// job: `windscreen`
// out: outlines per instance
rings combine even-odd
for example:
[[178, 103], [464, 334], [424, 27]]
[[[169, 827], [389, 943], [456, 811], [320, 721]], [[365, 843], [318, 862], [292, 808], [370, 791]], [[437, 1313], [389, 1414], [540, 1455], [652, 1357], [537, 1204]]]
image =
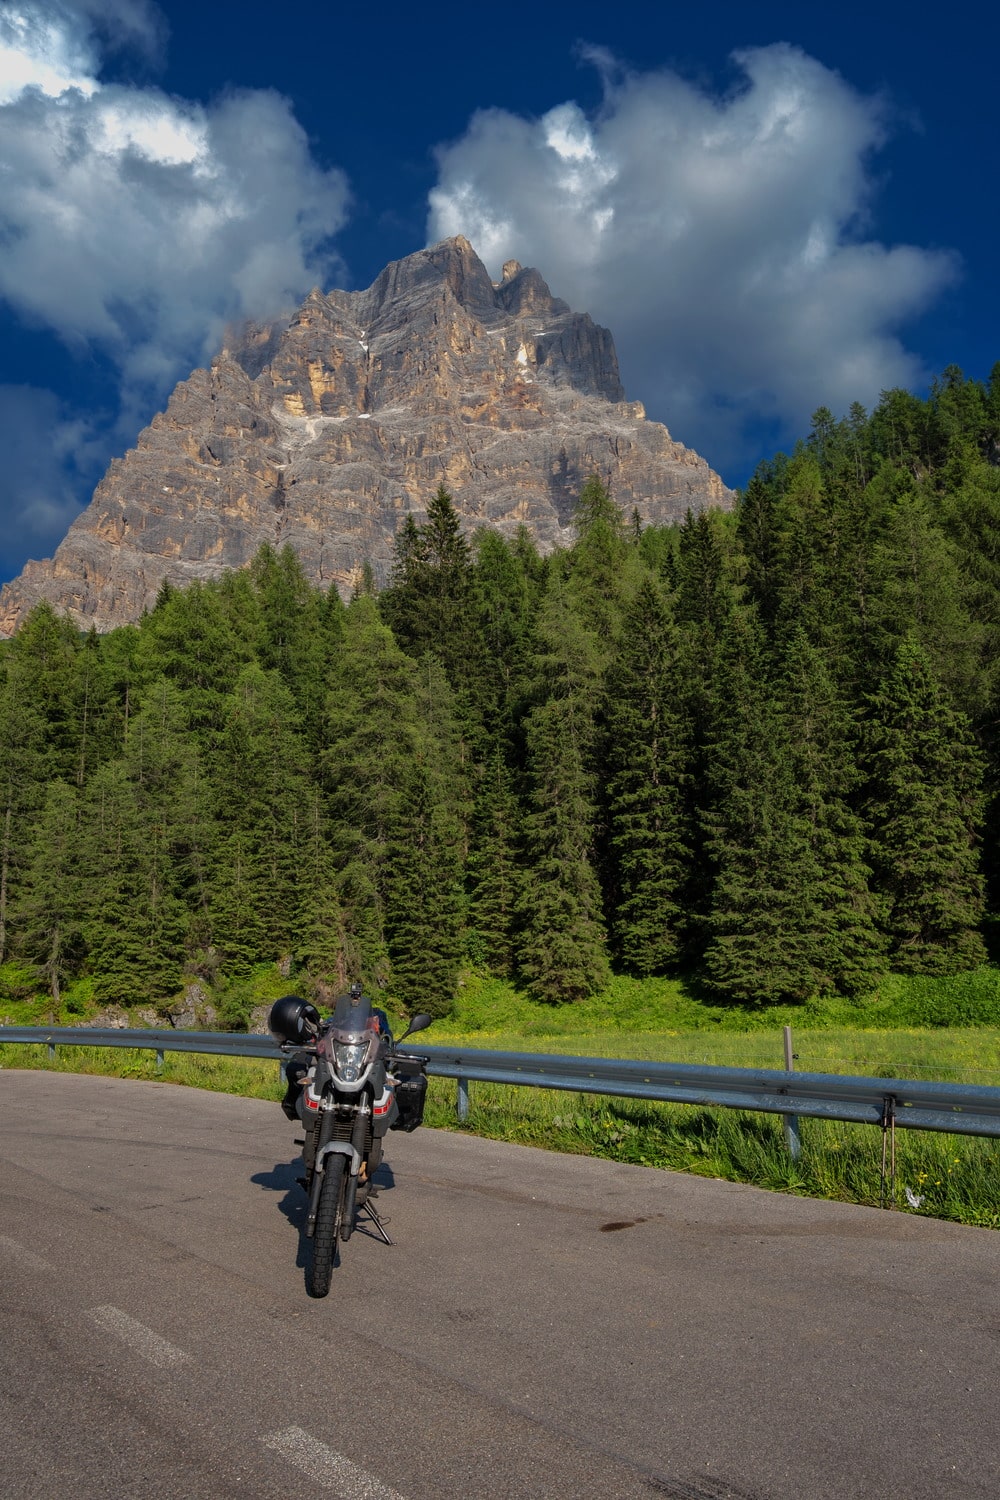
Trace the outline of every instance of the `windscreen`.
[[353, 996], [349, 994], [342, 994], [336, 1001], [327, 1029], [338, 1040], [346, 1040], [351, 1037], [360, 1040], [371, 1031], [373, 1021], [371, 1003], [365, 995]]

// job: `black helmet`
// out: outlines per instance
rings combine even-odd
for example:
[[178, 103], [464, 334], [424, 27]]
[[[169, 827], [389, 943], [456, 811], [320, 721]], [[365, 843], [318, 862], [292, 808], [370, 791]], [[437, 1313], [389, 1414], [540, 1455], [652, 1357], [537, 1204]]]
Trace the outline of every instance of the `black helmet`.
[[269, 1017], [269, 1030], [281, 1041], [291, 1043], [302, 1043], [314, 1035], [321, 1022], [320, 1012], [310, 1002], [298, 996], [288, 995], [277, 1000], [272, 1006]]

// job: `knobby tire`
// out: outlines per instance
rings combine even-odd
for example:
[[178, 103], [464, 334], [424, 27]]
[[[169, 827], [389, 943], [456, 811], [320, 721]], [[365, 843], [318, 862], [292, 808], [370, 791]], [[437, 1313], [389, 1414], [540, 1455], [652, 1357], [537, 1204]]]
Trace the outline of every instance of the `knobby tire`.
[[312, 1244], [312, 1257], [309, 1274], [309, 1291], [314, 1298], [328, 1295], [335, 1260], [346, 1186], [346, 1158], [339, 1154], [332, 1154], [326, 1157]]

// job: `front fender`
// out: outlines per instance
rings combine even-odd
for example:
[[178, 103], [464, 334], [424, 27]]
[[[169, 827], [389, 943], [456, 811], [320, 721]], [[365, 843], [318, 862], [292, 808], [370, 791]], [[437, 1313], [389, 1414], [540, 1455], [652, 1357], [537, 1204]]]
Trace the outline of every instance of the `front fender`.
[[317, 1152], [315, 1167], [316, 1172], [321, 1173], [324, 1169], [325, 1160], [327, 1156], [334, 1153], [344, 1155], [349, 1159], [350, 1172], [353, 1177], [359, 1176], [361, 1165], [361, 1154], [348, 1142], [334, 1141], [326, 1144]]

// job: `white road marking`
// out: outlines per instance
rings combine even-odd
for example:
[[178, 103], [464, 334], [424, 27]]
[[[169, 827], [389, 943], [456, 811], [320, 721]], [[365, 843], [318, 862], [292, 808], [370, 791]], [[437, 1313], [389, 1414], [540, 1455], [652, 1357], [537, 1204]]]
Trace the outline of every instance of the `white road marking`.
[[264, 1445], [278, 1452], [314, 1481], [339, 1492], [343, 1500], [403, 1500], [403, 1497], [377, 1479], [300, 1428], [294, 1426], [261, 1439]]
[[103, 1306], [89, 1310], [88, 1316], [106, 1331], [115, 1335], [149, 1362], [159, 1368], [169, 1368], [190, 1360], [190, 1356], [118, 1308], [111, 1306]]
[[0, 1249], [13, 1259], [32, 1269], [48, 1273], [55, 1273], [56, 1268], [48, 1261], [10, 1237], [0, 1235]]

